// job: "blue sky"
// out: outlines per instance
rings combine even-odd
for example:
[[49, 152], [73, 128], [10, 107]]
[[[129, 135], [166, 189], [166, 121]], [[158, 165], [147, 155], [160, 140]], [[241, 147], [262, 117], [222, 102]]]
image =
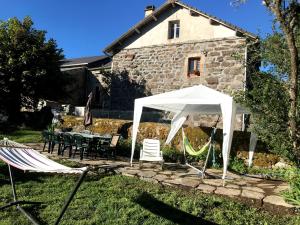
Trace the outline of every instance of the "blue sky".
[[[159, 6], [165, 2], [164, 0], [84, 0], [0, 0], [0, 20], [6, 20], [12, 17], [17, 17], [21, 19], [28, 15], [32, 17], [35, 28], [48, 31], [47, 36], [55, 39], [59, 47], [63, 49], [66, 58], [73, 58], [86, 56], [103, 55], [102, 50], [113, 41], [144, 17], [144, 9], [146, 5], [152, 5]], [[260, 0], [250, 0], [244, 5], [237, 8], [230, 6], [230, 0], [183, 0], [183, 2], [240, 27], [261, 36], [271, 32], [272, 19], [270, 15], [262, 5]]]

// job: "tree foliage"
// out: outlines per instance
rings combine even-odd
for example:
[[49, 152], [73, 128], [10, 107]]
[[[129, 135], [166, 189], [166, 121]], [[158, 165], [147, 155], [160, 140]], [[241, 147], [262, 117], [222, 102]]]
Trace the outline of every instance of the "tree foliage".
[[[247, 105], [250, 107], [255, 119], [255, 127], [260, 137], [273, 147], [275, 151], [279, 151], [300, 164], [300, 160], [299, 107], [299, 76], [300, 66], [299, 62], [300, 24], [300, 2], [297, 0], [265, 0], [261, 1], [272, 14], [274, 19], [274, 32], [266, 37], [261, 43], [261, 48], [258, 54], [262, 63], [265, 73], [251, 74], [252, 80], [251, 89], [246, 92], [243, 100], [247, 101]], [[246, 2], [246, 0], [233, 0], [232, 4], [238, 4]]]
[[63, 57], [62, 50], [58, 48], [55, 40], [51, 39], [47, 40], [45, 31], [34, 29], [32, 21], [30, 17], [25, 17], [23, 21], [13, 18], [6, 21], [0, 21], [0, 103], [3, 108], [11, 119], [16, 119], [21, 107], [35, 108], [39, 99], [47, 99], [54, 100], [63, 94], [63, 85], [64, 81], [60, 72], [60, 61]]

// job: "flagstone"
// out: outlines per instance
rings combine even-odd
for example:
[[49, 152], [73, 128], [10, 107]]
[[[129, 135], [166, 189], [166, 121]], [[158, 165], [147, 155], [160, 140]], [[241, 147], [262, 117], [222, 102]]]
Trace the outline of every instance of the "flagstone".
[[239, 196], [241, 194], [241, 190], [237, 189], [228, 188], [222, 187], [217, 187], [217, 189], [215, 191], [216, 194], [224, 195], [229, 196]]
[[223, 186], [223, 180], [221, 179], [204, 179], [203, 182], [204, 183], [209, 185], [218, 186]]
[[248, 190], [242, 190], [242, 192], [241, 196], [247, 198], [255, 199], [259, 199], [260, 200], [264, 198], [265, 196], [263, 193], [259, 192], [252, 191]]
[[216, 189], [216, 187], [214, 186], [209, 185], [205, 184], [200, 184], [196, 189], [200, 190], [205, 193], [213, 193]]
[[266, 192], [261, 188], [253, 186], [243, 186], [242, 189], [245, 190], [253, 191], [262, 193]]
[[264, 205], [266, 203], [267, 203], [279, 206], [283, 206], [289, 208], [293, 208], [294, 206], [285, 202], [284, 198], [280, 196], [274, 195], [270, 195], [266, 197], [263, 200]]

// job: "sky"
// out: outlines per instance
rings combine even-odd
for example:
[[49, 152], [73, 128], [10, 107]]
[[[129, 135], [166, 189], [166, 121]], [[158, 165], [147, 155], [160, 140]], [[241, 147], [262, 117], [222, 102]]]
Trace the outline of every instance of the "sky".
[[[66, 58], [76, 58], [90, 56], [103, 55], [102, 50], [138, 22], [144, 18], [144, 10], [146, 5], [154, 5], [158, 7], [163, 4], [166, 0], [71, 0], [0, 0], [0, 20], [8, 20], [9, 18], [16, 17], [22, 20], [26, 16], [30, 16], [34, 23], [35, 29], [47, 30], [47, 38], [52, 38], [56, 40], [58, 47], [63, 49]], [[272, 17], [262, 4], [260, 0], [250, 0], [244, 5], [237, 7], [232, 7], [229, 0], [183, 0], [182, 2], [233, 24], [262, 37], [271, 32], [272, 22]]]

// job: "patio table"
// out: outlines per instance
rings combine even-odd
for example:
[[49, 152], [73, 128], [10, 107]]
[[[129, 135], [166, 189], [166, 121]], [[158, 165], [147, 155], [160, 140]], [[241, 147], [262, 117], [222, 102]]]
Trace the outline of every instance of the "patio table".
[[93, 145], [95, 143], [94, 141], [95, 139], [99, 139], [101, 141], [101, 145], [105, 143], [110, 142], [112, 137], [110, 136], [103, 135], [97, 134], [92, 134], [76, 132], [64, 132], [72, 135], [80, 135], [85, 138], [86, 138], [88, 146], [87, 150], [87, 154], [92, 151]]

